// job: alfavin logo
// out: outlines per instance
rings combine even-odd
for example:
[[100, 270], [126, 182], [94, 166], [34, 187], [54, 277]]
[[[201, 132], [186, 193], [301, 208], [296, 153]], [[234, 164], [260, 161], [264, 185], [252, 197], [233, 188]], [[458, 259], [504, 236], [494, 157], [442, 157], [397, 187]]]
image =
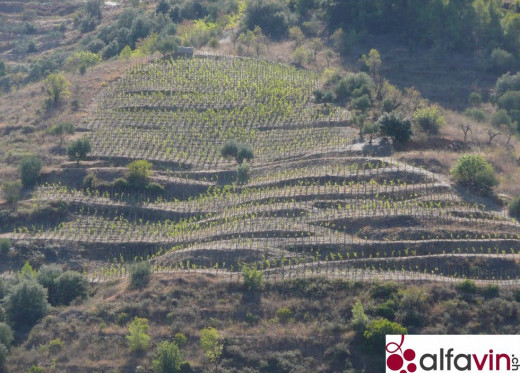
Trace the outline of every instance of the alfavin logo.
[[520, 356], [520, 336], [508, 335], [479, 335], [475, 336], [467, 335], [386, 335], [386, 373], [393, 373], [452, 372], [503, 372], [518, 371], [520, 367], [519, 360], [516, 356]]

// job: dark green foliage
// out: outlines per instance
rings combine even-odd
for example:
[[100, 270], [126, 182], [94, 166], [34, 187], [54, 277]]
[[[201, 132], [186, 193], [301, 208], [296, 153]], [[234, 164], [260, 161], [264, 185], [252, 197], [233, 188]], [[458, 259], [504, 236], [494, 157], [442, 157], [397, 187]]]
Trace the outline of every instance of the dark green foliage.
[[157, 43], [157, 49], [163, 56], [170, 55], [174, 54], [176, 52], [178, 45], [176, 39], [172, 38], [167, 38], [162, 40]]
[[387, 319], [392, 321], [395, 319], [396, 309], [397, 308], [396, 301], [393, 299], [389, 299], [376, 307], [375, 312], [376, 315]]
[[491, 67], [490, 65], [491, 70], [498, 73], [502, 73], [508, 71], [514, 66], [515, 62], [515, 57], [509, 52], [500, 48], [495, 48], [491, 54]]
[[4, 77], [7, 73], [7, 69], [6, 65], [4, 61], [0, 61], [0, 77]]
[[243, 163], [238, 166], [237, 173], [237, 182], [240, 184], [247, 184], [250, 178], [251, 169], [249, 164], [245, 163]]
[[376, 284], [370, 289], [370, 294], [371, 298], [378, 299], [387, 299], [396, 295], [398, 291], [398, 287], [396, 283], [392, 282], [388, 282], [384, 283]]
[[409, 120], [403, 119], [399, 116], [393, 113], [384, 113], [378, 120], [380, 131], [383, 136], [387, 136], [392, 138], [395, 144], [403, 144], [409, 141], [412, 135], [411, 124]]
[[284, 307], [277, 309], [276, 315], [278, 319], [279, 322], [283, 324], [286, 324], [291, 321], [291, 320], [293, 316], [292, 311], [288, 308]]
[[149, 162], [145, 160], [137, 160], [128, 164], [127, 167], [128, 171], [127, 180], [131, 187], [144, 188], [149, 182], [150, 171], [153, 165]]
[[500, 295], [500, 291], [498, 286], [494, 284], [490, 284], [480, 289], [480, 293], [487, 299], [495, 298], [499, 296]]
[[75, 271], [66, 271], [58, 277], [55, 281], [57, 293], [58, 294], [59, 304], [68, 305], [76, 298], [86, 298], [88, 293], [88, 281], [86, 277], [79, 273]]
[[495, 86], [494, 93], [495, 97], [497, 98], [501, 96], [508, 91], [520, 91], [520, 73], [515, 73], [517, 74], [512, 75], [508, 72], [497, 79]]
[[284, 1], [282, 2], [274, 0], [248, 0], [245, 13], [244, 24], [247, 29], [252, 30], [257, 26], [258, 26], [262, 29], [263, 33], [274, 39], [278, 39], [284, 37], [287, 32], [288, 24], [288, 9]]
[[221, 150], [221, 153], [222, 157], [227, 158], [236, 157], [238, 150], [238, 146], [236, 142], [232, 141], [227, 141], [229, 142], [226, 142]]
[[221, 156], [225, 158], [235, 158], [235, 159], [239, 165], [243, 163], [244, 160], [250, 161], [254, 156], [252, 149], [247, 145], [242, 144], [238, 144], [234, 141], [227, 141], [221, 150]]
[[20, 167], [20, 171], [22, 183], [24, 187], [29, 188], [35, 186], [39, 175], [43, 165], [43, 162], [36, 156], [32, 155], [24, 158], [21, 162]]
[[79, 164], [80, 160], [86, 160], [88, 154], [91, 150], [91, 145], [89, 139], [83, 138], [75, 141], [68, 146], [67, 151], [68, 156], [70, 160], [75, 161]]
[[334, 93], [337, 101], [341, 103], [346, 101], [352, 98], [358, 98], [364, 95], [366, 95], [370, 98], [372, 94], [374, 85], [372, 78], [368, 74], [363, 72], [357, 73], [353, 73], [349, 72], [341, 80], [337, 82], [334, 88]]
[[[2, 193], [6, 201], [14, 208], [17, 202], [19, 201], [21, 192], [23, 186], [20, 180], [16, 180], [14, 181], [6, 181], [1, 185]], [[2, 251], [0, 246], [0, 248], [0, 254]]]
[[154, 372], [159, 373], [176, 373], [181, 372], [182, 355], [176, 343], [172, 342], [165, 342], [160, 343], [157, 349], [153, 362], [153, 366]]
[[236, 157], [237, 162], [241, 165], [244, 161], [245, 160], [250, 161], [254, 156], [252, 149], [249, 146], [245, 145], [239, 145]]
[[113, 40], [103, 49], [102, 54], [103, 59], [108, 59], [112, 57], [117, 56], [122, 48], [117, 41], [118, 40]]
[[47, 132], [52, 135], [58, 137], [60, 141], [59, 144], [60, 148], [62, 146], [65, 139], [67, 135], [69, 135], [74, 134], [75, 130], [74, 124], [70, 122], [61, 122], [59, 123], [54, 125], [49, 128]]
[[[9, 239], [7, 238], [0, 238], [0, 255], [6, 255], [8, 252], [11, 246], [11, 243]], [[0, 291], [0, 299], [2, 298], [1, 293]]]
[[134, 264], [130, 269], [130, 285], [135, 288], [142, 288], [148, 285], [151, 275], [151, 263], [144, 261]]
[[493, 113], [490, 120], [492, 125], [498, 128], [502, 125], [505, 125], [509, 126], [512, 122], [511, 118], [505, 109], [500, 109]]
[[143, 16], [139, 16], [133, 20], [131, 30], [131, 37], [134, 43], [135, 43], [138, 39], [147, 37], [151, 31], [152, 27], [151, 21], [147, 18]]
[[169, 3], [165, 0], [160, 0], [157, 5], [156, 8], [156, 13], [160, 13], [165, 14], [169, 12], [170, 8], [170, 7]]
[[358, 97], [352, 99], [351, 103], [353, 108], [363, 111], [363, 112], [368, 110], [372, 105], [372, 103], [368, 94], [363, 94], [362, 96]]
[[510, 204], [508, 209], [509, 213], [510, 216], [515, 218], [518, 220], [520, 220], [520, 196], [518, 197], [516, 197]]
[[476, 189], [483, 193], [489, 193], [494, 186], [498, 184], [498, 182], [492, 165], [479, 155], [468, 154], [459, 157], [455, 165], [451, 168], [450, 173], [456, 182], [463, 186], [468, 186]]
[[0, 322], [0, 344], [2, 344], [9, 349], [14, 339], [13, 331], [12, 330], [10, 326], [3, 322]]
[[476, 294], [477, 290], [475, 283], [471, 280], [468, 279], [463, 281], [456, 286], [458, 290], [462, 293], [469, 294]]
[[37, 273], [37, 281], [48, 290], [48, 300], [51, 305], [57, 305], [59, 302], [59, 296], [56, 281], [61, 275], [63, 271], [61, 267], [55, 264], [51, 264], [47, 265], [42, 265], [39, 269]]
[[487, 114], [484, 110], [477, 108], [469, 108], [464, 111], [464, 115], [476, 121], [481, 122], [485, 122], [487, 119]]
[[104, 49], [106, 44], [102, 40], [98, 39], [95, 39], [93, 40], [87, 44], [86, 49], [91, 52], [95, 53], [99, 53]]
[[7, 347], [0, 343], [0, 372], [4, 372], [4, 366], [7, 359], [8, 352]]
[[44, 287], [33, 280], [27, 279], [22, 279], [19, 283], [12, 288], [5, 300], [5, 308], [8, 319], [15, 329], [30, 327], [33, 325], [47, 313], [49, 306], [47, 299], [47, 291]]
[[383, 318], [374, 320], [368, 323], [366, 329], [363, 334], [368, 349], [373, 351], [384, 350], [385, 342], [385, 338], [387, 334], [407, 334], [407, 329], [399, 323], [393, 322]]

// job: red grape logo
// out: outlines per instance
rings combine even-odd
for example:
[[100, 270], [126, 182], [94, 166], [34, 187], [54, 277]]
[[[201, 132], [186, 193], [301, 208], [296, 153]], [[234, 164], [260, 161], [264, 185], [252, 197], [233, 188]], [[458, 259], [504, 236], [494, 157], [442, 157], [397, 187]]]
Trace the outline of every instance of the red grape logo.
[[399, 373], [412, 373], [416, 371], [417, 367], [414, 363], [410, 362], [415, 358], [416, 354], [413, 349], [407, 349], [403, 351], [401, 348], [404, 342], [404, 335], [401, 335], [401, 339], [400, 344], [394, 343], [396, 342], [391, 342], [386, 345], [386, 350], [390, 355], [387, 359], [386, 363], [388, 368], [393, 371], [399, 371]]

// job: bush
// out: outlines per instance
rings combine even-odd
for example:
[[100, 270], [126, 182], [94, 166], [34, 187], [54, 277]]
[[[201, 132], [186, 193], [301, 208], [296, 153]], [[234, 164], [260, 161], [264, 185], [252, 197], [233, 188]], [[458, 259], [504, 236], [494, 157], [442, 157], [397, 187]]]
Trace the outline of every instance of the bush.
[[151, 275], [151, 263], [144, 261], [134, 264], [130, 269], [130, 283], [131, 287], [136, 288], [142, 288], [148, 285]]
[[481, 104], [482, 102], [482, 97], [480, 93], [475, 91], [473, 92], [471, 92], [468, 98], [468, 101], [471, 105], [476, 106]]
[[49, 343], [48, 347], [49, 353], [54, 355], [61, 351], [64, 345], [64, 342], [59, 338], [52, 340]]
[[393, 113], [384, 113], [378, 120], [380, 131], [383, 136], [387, 136], [392, 138], [395, 143], [399, 144], [403, 144], [409, 141], [412, 134], [410, 120], [404, 119]]
[[261, 28], [265, 34], [274, 39], [280, 39], [286, 35], [288, 27], [288, 10], [285, 2], [282, 2], [274, 0], [252, 0], [247, 2], [245, 13], [244, 24], [247, 29], [252, 30], [257, 26]]
[[399, 323], [393, 322], [386, 319], [379, 319], [371, 321], [368, 325], [363, 335], [366, 342], [368, 348], [374, 351], [383, 351], [385, 344], [385, 339], [387, 334], [394, 335], [403, 334], [407, 334], [407, 329]]
[[249, 161], [254, 158], [254, 155], [252, 149], [247, 145], [240, 145], [238, 148], [236, 158], [237, 162], [241, 165], [243, 162], [245, 160]]
[[7, 359], [8, 352], [7, 347], [0, 343], [0, 372], [3, 372], [3, 368]]
[[186, 345], [187, 341], [187, 340], [186, 336], [183, 333], [177, 332], [174, 337], [174, 341], [177, 346], [182, 347]]
[[508, 72], [497, 79], [495, 86], [494, 93], [496, 99], [501, 96], [508, 91], [520, 91], [520, 72], [512, 75]]
[[235, 158], [238, 152], [238, 146], [236, 142], [234, 141], [229, 141], [224, 144], [224, 145], [221, 150], [221, 156], [224, 158]]
[[[0, 238], [0, 254], [2, 255], [6, 255], [8, 252], [11, 246], [11, 243], [9, 239], [7, 238]], [[0, 295], [0, 299], [2, 298]]]
[[[10, 205], [14, 208], [17, 202], [19, 201], [22, 187], [22, 185], [21, 181], [17, 180], [15, 181], [7, 181], [2, 184], [2, 192], [5, 199], [8, 203]], [[0, 254], [1, 252], [1, 247], [0, 249]]]
[[91, 150], [91, 146], [90, 141], [86, 138], [76, 140], [68, 146], [67, 151], [68, 156], [71, 161], [76, 161], [77, 165], [82, 160], [87, 160], [87, 155]]
[[492, 114], [491, 119], [490, 121], [492, 125], [498, 128], [502, 125], [506, 125], [509, 126], [512, 122], [512, 120], [508, 113], [505, 109], [500, 109], [498, 110]]
[[50, 264], [48, 265], [42, 265], [39, 269], [36, 277], [38, 282], [47, 289], [48, 293], [48, 300], [51, 305], [57, 305], [59, 302], [58, 292], [56, 283], [56, 279], [64, 272], [61, 267], [55, 264]]
[[368, 316], [365, 314], [364, 309], [362, 304], [358, 299], [354, 305], [352, 309], [352, 318], [351, 322], [354, 329], [358, 331], [363, 331], [365, 328], [369, 320], [368, 321]]
[[372, 78], [368, 74], [363, 72], [357, 73], [353, 73], [349, 72], [335, 86], [334, 91], [337, 101], [344, 102], [352, 97], [357, 98], [362, 96], [366, 94], [371, 98], [374, 86]]
[[472, 280], [467, 279], [461, 282], [462, 283], [457, 284], [456, 288], [461, 292], [467, 294], [476, 294], [477, 290], [477, 288], [475, 284]]
[[413, 120], [426, 132], [432, 134], [437, 134], [441, 126], [446, 124], [446, 121], [440, 112], [439, 108], [436, 106], [432, 106], [416, 110], [413, 115]]
[[254, 156], [252, 149], [247, 145], [243, 144], [239, 144], [234, 141], [227, 141], [221, 150], [221, 156], [225, 158], [235, 158], [235, 159], [239, 165], [243, 163], [244, 160], [250, 161]]
[[24, 187], [29, 188], [35, 186], [43, 165], [43, 162], [36, 156], [34, 155], [23, 158], [20, 165], [20, 170], [22, 183]]
[[182, 356], [180, 351], [177, 345], [173, 342], [163, 342], [159, 344], [156, 353], [155, 358], [152, 363], [154, 372], [159, 373], [177, 373], [181, 371]]
[[6, 348], [10, 348], [11, 345], [14, 339], [13, 331], [12, 330], [10, 326], [3, 322], [0, 322], [0, 344], [3, 344]]
[[18, 284], [13, 287], [10, 293], [5, 300], [5, 309], [9, 320], [15, 329], [23, 328], [32, 326], [47, 313], [49, 306], [47, 299], [47, 290], [42, 286], [33, 280], [23, 279]]
[[48, 103], [56, 107], [61, 103], [61, 99], [65, 96], [67, 96], [71, 93], [68, 90], [70, 83], [67, 79], [64, 74], [60, 73], [52, 73], [47, 76], [44, 81], [44, 87], [48, 95]]
[[242, 270], [244, 282], [244, 286], [248, 291], [255, 292], [261, 288], [263, 280], [262, 272], [253, 267], [247, 266], [249, 265], [244, 265]]
[[284, 307], [277, 309], [276, 315], [279, 322], [283, 324], [286, 324], [291, 321], [292, 317], [292, 311], [289, 309], [285, 307]]
[[353, 98], [351, 102], [353, 108], [363, 111], [363, 112], [369, 109], [372, 105], [372, 103], [368, 94], [363, 94], [362, 96]]
[[141, 188], [146, 186], [149, 182], [150, 171], [153, 165], [149, 162], [145, 160], [136, 160], [127, 165], [128, 173], [127, 179], [131, 186]]
[[70, 122], [61, 122], [59, 123], [54, 125], [50, 127], [47, 131], [47, 133], [48, 133], [59, 138], [60, 142], [59, 141], [59, 146], [61, 147], [67, 135], [70, 135], [75, 133], [74, 123]]
[[88, 293], [88, 281], [86, 277], [79, 273], [74, 271], [67, 271], [62, 274], [55, 280], [59, 303], [65, 305], [69, 305], [74, 299], [79, 298], [86, 298]]
[[481, 122], [485, 122], [487, 119], [487, 115], [485, 111], [481, 109], [477, 108], [468, 108], [462, 113], [466, 116], [476, 121]]
[[250, 177], [251, 168], [249, 164], [245, 163], [238, 165], [237, 174], [237, 180], [239, 184], [245, 184], [249, 181]]
[[492, 284], [490, 284], [484, 287], [485, 288], [480, 289], [481, 294], [487, 299], [495, 298], [499, 296], [500, 295], [500, 291], [498, 285]]
[[368, 122], [363, 125], [362, 131], [363, 135], [368, 135], [369, 137], [369, 143], [372, 144], [373, 139], [379, 132], [379, 124], [376, 122]]
[[498, 184], [498, 182], [492, 165], [479, 155], [468, 154], [459, 157], [455, 165], [451, 168], [450, 173], [456, 182], [461, 185], [466, 186], [473, 187], [484, 193], [488, 193], [492, 188]]
[[515, 63], [515, 59], [513, 55], [507, 51], [499, 48], [495, 48], [491, 54], [491, 67], [493, 71], [500, 73], [507, 71], [512, 68]]
[[509, 211], [509, 215], [512, 217], [518, 219], [516, 220], [520, 220], [520, 196], [518, 197], [516, 197], [510, 204], [508, 209]]
[[140, 318], [136, 317], [132, 322], [129, 327], [129, 333], [126, 337], [131, 351], [138, 353], [146, 351], [149, 347], [151, 337], [147, 333], [149, 329], [148, 320], [144, 318]]

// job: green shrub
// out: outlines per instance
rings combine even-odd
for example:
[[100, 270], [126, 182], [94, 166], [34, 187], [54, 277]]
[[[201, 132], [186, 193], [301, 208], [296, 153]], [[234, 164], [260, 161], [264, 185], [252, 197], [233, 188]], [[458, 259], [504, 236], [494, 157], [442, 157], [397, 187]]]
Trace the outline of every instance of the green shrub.
[[457, 284], [456, 288], [461, 292], [467, 294], [476, 294], [477, 290], [477, 286], [476, 285], [472, 280], [467, 279], [461, 282], [462, 283]]
[[379, 132], [379, 124], [376, 122], [368, 122], [363, 125], [362, 131], [363, 135], [368, 135], [369, 137], [369, 143], [372, 144], [373, 139]]
[[491, 67], [493, 71], [500, 73], [507, 71], [512, 68], [515, 63], [515, 58], [512, 54], [507, 51], [500, 48], [494, 48], [491, 54]]
[[284, 307], [277, 309], [276, 315], [279, 322], [283, 324], [286, 324], [291, 321], [293, 315], [291, 310], [285, 307]]
[[128, 313], [122, 312], [117, 315], [117, 324], [121, 326], [125, 325], [129, 320], [129, 315], [127, 314]]
[[437, 134], [439, 131], [441, 126], [445, 125], [446, 121], [440, 112], [439, 108], [436, 106], [432, 106], [428, 107], [422, 108], [416, 110], [413, 115], [413, 119], [422, 129], [424, 131], [430, 134]]
[[512, 123], [512, 119], [508, 113], [505, 109], [500, 109], [498, 110], [492, 114], [491, 119], [490, 121], [492, 125], [498, 128], [502, 125], [506, 125], [508, 126]]
[[139, 353], [148, 350], [150, 342], [150, 337], [147, 333], [149, 329], [148, 320], [144, 318], [140, 318], [136, 317], [132, 322], [129, 327], [129, 333], [126, 337], [130, 350], [133, 352]]
[[130, 185], [137, 188], [143, 188], [149, 183], [150, 171], [153, 165], [149, 162], [145, 160], [137, 160], [132, 162], [127, 165], [128, 173], [127, 179]]
[[469, 118], [470, 118], [478, 122], [485, 122], [487, 119], [487, 115], [485, 111], [481, 109], [477, 108], [469, 108], [465, 110], [463, 114]]
[[499, 108], [505, 109], [510, 112], [510, 111], [515, 110], [520, 110], [520, 91], [507, 91], [499, 98], [497, 103]]
[[358, 331], [363, 331], [365, 328], [369, 320], [367, 315], [365, 314], [364, 309], [362, 304], [358, 299], [354, 305], [352, 309], [352, 318], [351, 322], [354, 329]]
[[14, 180], [16, 181], [7, 181], [2, 184], [2, 192], [6, 201], [14, 208], [19, 200], [20, 198], [22, 186], [22, 182], [18, 180]]
[[370, 297], [374, 299], [387, 299], [393, 297], [397, 295], [398, 289], [398, 287], [396, 283], [392, 282], [387, 282], [383, 283], [374, 284], [370, 290]]
[[244, 161], [244, 160], [251, 161], [254, 157], [254, 155], [252, 149], [247, 145], [243, 145], [243, 144], [238, 147], [238, 149], [236, 159], [240, 166]]
[[391, 137], [396, 144], [403, 144], [409, 141], [412, 135], [411, 124], [409, 120], [403, 119], [396, 114], [392, 113], [384, 113], [378, 120], [379, 125], [381, 134], [385, 136]]
[[7, 359], [8, 352], [7, 347], [0, 343], [0, 372], [4, 372], [3, 368]]
[[59, 303], [65, 305], [69, 305], [74, 299], [79, 298], [83, 299], [87, 297], [88, 291], [88, 282], [87, 278], [83, 275], [75, 271], [67, 271], [62, 274], [55, 280]]
[[[7, 238], [0, 238], [0, 255], [6, 255], [8, 252], [11, 246], [11, 243], [9, 239]], [[0, 295], [0, 299], [2, 298]]]
[[186, 345], [187, 341], [187, 339], [186, 337], [183, 333], [177, 332], [174, 337], [174, 342], [178, 345], [176, 346], [182, 347]]
[[385, 339], [387, 334], [393, 335], [402, 334], [407, 334], [407, 329], [399, 323], [393, 322], [386, 319], [378, 319], [372, 321], [368, 323], [366, 329], [363, 334], [365, 340], [368, 348], [373, 351], [379, 351], [384, 350], [385, 343]]
[[91, 145], [89, 139], [83, 138], [75, 141], [68, 146], [67, 151], [68, 156], [71, 161], [76, 161], [77, 164], [82, 160], [86, 160], [88, 154], [91, 150]]
[[2, 344], [7, 348], [9, 349], [14, 339], [14, 337], [13, 332], [10, 326], [3, 322], [0, 322], [0, 344]]
[[26, 279], [22, 279], [18, 284], [14, 286], [8, 295], [5, 300], [5, 309], [9, 320], [15, 329], [29, 327], [33, 325], [46, 314], [49, 309], [49, 305], [47, 301], [47, 290], [42, 286], [33, 280]]
[[249, 182], [250, 178], [251, 168], [249, 164], [245, 163], [238, 165], [237, 172], [237, 182], [240, 184], [246, 184]]
[[136, 288], [142, 288], [148, 285], [151, 275], [151, 263], [144, 261], [134, 264], [130, 269], [130, 283], [131, 287]]
[[63, 271], [61, 267], [55, 264], [50, 264], [48, 265], [42, 265], [38, 271], [36, 277], [38, 282], [47, 289], [48, 293], [48, 300], [51, 305], [56, 305], [59, 303], [59, 299], [56, 281], [61, 275]]
[[40, 366], [32, 365], [29, 370], [29, 373], [45, 373], [45, 368]]
[[262, 272], [253, 267], [246, 265], [244, 265], [242, 270], [245, 288], [249, 291], [254, 292], [258, 291], [262, 287], [263, 277]]
[[495, 298], [499, 296], [500, 295], [500, 291], [498, 285], [492, 284], [490, 284], [480, 289], [481, 294], [487, 299]]
[[247, 2], [244, 19], [244, 24], [247, 29], [254, 30], [255, 26], [259, 26], [265, 34], [272, 38], [276, 38], [276, 39], [284, 37], [287, 32], [289, 23], [288, 19], [289, 15], [286, 3], [273, 0], [252, 0]]
[[364, 94], [359, 97], [356, 97], [352, 99], [351, 103], [353, 108], [360, 110], [364, 112], [368, 110], [372, 105], [372, 103], [368, 94]]
[[243, 163], [244, 160], [250, 161], [254, 156], [252, 149], [247, 145], [243, 144], [239, 144], [234, 141], [229, 141], [224, 144], [221, 150], [221, 156], [226, 159], [231, 158], [235, 158], [235, 159], [239, 165]]
[[176, 343], [172, 342], [161, 342], [158, 346], [153, 363], [152, 363], [154, 372], [159, 373], [177, 373], [181, 372], [182, 355]]
[[468, 98], [468, 101], [471, 105], [476, 106], [481, 104], [482, 102], [482, 97], [480, 93], [473, 91], [475, 92], [471, 92]]
[[518, 197], [516, 197], [510, 204], [508, 209], [509, 213], [510, 216], [516, 218], [514, 219], [520, 220], [520, 196]]
[[334, 88], [334, 93], [338, 102], [344, 102], [351, 98], [357, 98], [366, 95], [371, 98], [374, 87], [374, 83], [372, 79], [368, 74], [363, 72], [359, 73], [355, 73], [349, 72], [338, 82]]
[[23, 158], [20, 165], [20, 170], [22, 183], [24, 187], [29, 188], [35, 186], [43, 165], [43, 162], [36, 156], [33, 155]]
[[60, 338], [59, 338], [52, 340], [49, 342], [48, 349], [50, 353], [50, 354], [54, 355], [58, 353], [63, 349], [64, 343]]
[[459, 184], [465, 186], [473, 187], [484, 193], [490, 192], [492, 188], [498, 184], [498, 182], [492, 165], [479, 155], [468, 154], [459, 157], [455, 165], [451, 168], [450, 173], [455, 181]]
[[390, 299], [380, 304], [376, 307], [375, 312], [376, 315], [390, 320], [394, 320], [395, 319], [397, 304], [396, 306], [396, 302], [394, 299]]

